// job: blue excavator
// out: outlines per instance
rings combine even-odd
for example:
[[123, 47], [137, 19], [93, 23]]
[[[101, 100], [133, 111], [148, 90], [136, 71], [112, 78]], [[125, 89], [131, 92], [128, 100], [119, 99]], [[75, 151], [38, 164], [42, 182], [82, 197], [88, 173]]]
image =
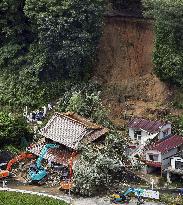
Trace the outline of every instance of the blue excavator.
[[144, 199], [143, 201], [142, 195], [144, 191], [143, 189], [137, 188], [128, 188], [128, 190], [126, 192], [122, 193], [117, 192], [112, 195], [111, 198], [111, 202], [115, 204], [128, 204], [131, 199], [129, 195], [130, 194], [132, 193], [136, 195], [138, 200], [137, 203], [137, 205], [145, 204], [144, 203]]
[[42, 149], [39, 156], [36, 161], [35, 163], [30, 165], [28, 175], [29, 175], [30, 183], [31, 184], [36, 184], [40, 185], [44, 184], [47, 179], [47, 172], [45, 168], [41, 165], [41, 162], [46, 154], [48, 150], [48, 149], [53, 148], [58, 148], [59, 146], [55, 144], [46, 144]]

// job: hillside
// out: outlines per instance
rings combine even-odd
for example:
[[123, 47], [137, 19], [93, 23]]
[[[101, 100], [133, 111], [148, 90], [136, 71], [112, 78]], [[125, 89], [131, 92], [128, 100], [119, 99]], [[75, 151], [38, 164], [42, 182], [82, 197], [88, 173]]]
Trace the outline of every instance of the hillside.
[[118, 120], [125, 112], [138, 116], [147, 115], [147, 109], [155, 109], [165, 107], [172, 93], [169, 87], [158, 79], [153, 72], [152, 56], [154, 44], [153, 22], [152, 20], [134, 17], [126, 17], [118, 15], [108, 15], [106, 18], [104, 30], [98, 52], [98, 64], [95, 69], [95, 79], [104, 85], [105, 89], [104, 88], [103, 98], [106, 105], [111, 107], [111, 116], [113, 120], [120, 121]]

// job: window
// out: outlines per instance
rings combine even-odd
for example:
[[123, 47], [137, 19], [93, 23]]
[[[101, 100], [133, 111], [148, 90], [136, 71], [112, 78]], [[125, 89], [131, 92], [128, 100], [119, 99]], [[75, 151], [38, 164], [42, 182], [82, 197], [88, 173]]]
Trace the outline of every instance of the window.
[[158, 156], [160, 155], [156, 154], [149, 154], [149, 159], [150, 161], [154, 161], [157, 162], [158, 160]]
[[182, 171], [183, 167], [183, 162], [179, 161], [176, 161], [175, 164], [175, 168], [177, 169], [181, 169]]
[[163, 138], [167, 137], [168, 135], [168, 130], [164, 130], [166, 131], [163, 131]]
[[134, 139], [140, 141], [141, 141], [141, 131], [134, 131]]

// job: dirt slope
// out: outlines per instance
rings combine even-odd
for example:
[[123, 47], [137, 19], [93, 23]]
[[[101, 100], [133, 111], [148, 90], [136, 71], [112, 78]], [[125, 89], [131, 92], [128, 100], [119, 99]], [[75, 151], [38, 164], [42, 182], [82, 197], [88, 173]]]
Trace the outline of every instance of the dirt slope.
[[103, 98], [106, 105], [110, 106], [111, 110], [111, 118], [116, 120], [126, 113], [130, 113], [139, 116], [143, 116], [147, 114], [146, 110], [149, 108], [154, 109], [162, 105], [164, 106], [171, 93], [168, 87], [163, 83], [153, 74], [152, 55], [154, 42], [153, 23], [152, 21], [145, 19], [115, 16], [107, 16], [103, 34], [98, 52], [98, 64], [95, 69], [95, 78], [105, 86]]

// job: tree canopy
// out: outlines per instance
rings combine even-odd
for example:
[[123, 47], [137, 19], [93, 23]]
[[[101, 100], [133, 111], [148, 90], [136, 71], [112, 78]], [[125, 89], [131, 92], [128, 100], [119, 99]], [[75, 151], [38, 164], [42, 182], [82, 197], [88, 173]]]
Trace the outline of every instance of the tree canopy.
[[181, 0], [143, 0], [143, 3], [145, 10], [146, 15], [155, 19], [155, 32], [156, 36], [155, 43], [154, 57], [155, 71], [158, 76], [163, 80], [170, 83], [170, 84], [174, 84], [179, 86], [183, 86], [183, 1]]
[[62, 1], [56, 0], [42, 0], [38, 1], [32, 0], [22, 0], [18, 1], [12, 0], [2, 0], [0, 3], [0, 87], [0, 96], [1, 104], [26, 105], [34, 105], [39, 102], [45, 100], [47, 94], [53, 93], [53, 85], [57, 84], [62, 79], [84, 79], [90, 74], [91, 68], [95, 59], [95, 52], [101, 34], [101, 30], [104, 7], [104, 0], [66, 0]]

